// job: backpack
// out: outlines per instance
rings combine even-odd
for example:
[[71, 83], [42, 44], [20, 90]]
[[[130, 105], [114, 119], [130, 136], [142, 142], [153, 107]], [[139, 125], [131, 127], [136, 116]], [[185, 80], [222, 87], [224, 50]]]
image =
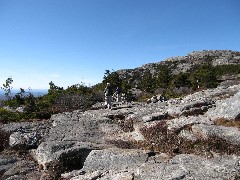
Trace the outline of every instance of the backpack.
[[108, 86], [105, 90], [105, 94], [106, 96], [110, 96], [113, 95], [113, 92], [111, 88], [109, 87]]
[[121, 92], [121, 88], [117, 88], [117, 90], [116, 88], [117, 94], [121, 94], [122, 90]]

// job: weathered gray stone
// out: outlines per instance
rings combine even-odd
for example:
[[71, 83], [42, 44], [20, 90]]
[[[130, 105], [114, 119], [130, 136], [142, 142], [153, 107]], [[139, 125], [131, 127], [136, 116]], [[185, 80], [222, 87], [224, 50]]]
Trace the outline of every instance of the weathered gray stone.
[[81, 170], [73, 170], [73, 171], [61, 174], [61, 177], [66, 179], [70, 179], [74, 177], [74, 178], [78, 178], [77, 177], [82, 175], [86, 175], [86, 172]]
[[41, 134], [40, 134], [37, 132], [24, 133], [19, 131], [19, 132], [12, 133], [10, 136], [9, 140], [9, 144], [12, 148], [25, 147], [27, 148], [34, 147], [38, 146], [40, 141], [42, 138]]
[[216, 102], [216, 108], [210, 110], [206, 113], [210, 119], [214, 120], [224, 118], [222, 119], [231, 120], [240, 119], [240, 92], [239, 92], [233, 96], [229, 98], [224, 100], [220, 100]]
[[132, 140], [139, 141], [144, 141], [145, 139], [143, 135], [142, 135], [140, 130], [142, 126], [140, 125], [134, 125], [134, 131], [129, 133], [129, 135], [134, 139]]
[[10, 178], [8, 179], [14, 178], [14, 176], [19, 175], [19, 174], [25, 178], [26, 178], [26, 175], [32, 171], [35, 167], [34, 168], [35, 164], [33, 161], [27, 161], [23, 160], [25, 161], [19, 161], [16, 163], [4, 173], [3, 178], [4, 179]]
[[235, 156], [230, 156], [208, 159], [204, 158], [194, 155], [181, 154], [176, 156], [171, 160], [167, 163], [160, 163], [162, 164], [156, 163], [148, 162], [139, 167], [135, 172], [136, 179], [142, 180], [147, 179], [157, 180], [158, 179], [203, 179], [201, 180], [210, 179], [234, 179], [235, 176], [239, 174], [240, 166], [239, 161], [239, 157]]
[[171, 105], [169, 106], [168, 106], [167, 110], [166, 110], [169, 116], [174, 117], [179, 117], [181, 115], [182, 111], [182, 106], [178, 105]]
[[157, 96], [153, 96], [151, 99], [151, 102], [154, 103], [158, 102]]
[[46, 120], [47, 121], [31, 122], [25, 122], [15, 123], [5, 124], [1, 125], [0, 129], [5, 132], [14, 133], [12, 132], [23, 131], [21, 130], [26, 131], [37, 130], [37, 129], [41, 130], [45, 130], [49, 128], [49, 125], [50, 121]]
[[130, 172], [119, 172], [115, 173], [117, 172], [111, 172], [111, 171], [102, 175], [105, 175], [100, 179], [104, 180], [108, 180], [112, 179], [113, 180], [133, 180], [134, 178], [134, 174]]
[[102, 180], [110, 179], [127, 178], [137, 179], [142, 180], [149, 179], [153, 180], [166, 179], [203, 179], [201, 180], [210, 179], [234, 179], [239, 175], [240, 171], [240, 157], [236, 156], [225, 156], [208, 159], [194, 155], [188, 154], [182, 154], [174, 157], [174, 158], [167, 162], [146, 161], [139, 166], [135, 166], [134, 170], [130, 168], [131, 169], [119, 170], [121, 169], [102, 170], [86, 171], [86, 174], [80, 175], [73, 178], [70, 180], [85, 179], [91, 179], [96, 178]]
[[[109, 172], [100, 171], [96, 170], [98, 171], [88, 172], [86, 172], [76, 176], [73, 177], [69, 180], [81, 180], [79, 179], [84, 180], [92, 180], [101, 178], [104, 174], [108, 173]], [[63, 175], [62, 177], [64, 177]]]
[[183, 128], [184, 126], [198, 124], [208, 124], [210, 125], [214, 123], [211, 121], [205, 116], [199, 115], [201, 116], [195, 116], [183, 117], [177, 118], [170, 120], [167, 121], [168, 130], [177, 130]]
[[[54, 163], [64, 163], [64, 165], [77, 165], [78, 170], [71, 173], [63, 174], [62, 177], [77, 179], [179, 179], [232, 179], [236, 178], [240, 168], [239, 156], [221, 156], [208, 159], [194, 155], [179, 155], [172, 158], [168, 155], [155, 152], [150, 153], [146, 151], [134, 149], [117, 149], [115, 143], [133, 143], [131, 147], [144, 144], [145, 139], [141, 132], [142, 127], [149, 127], [156, 126], [159, 122], [154, 120], [163, 120], [167, 122], [168, 132], [175, 130], [179, 133], [176, 136], [193, 141], [212, 136], [216, 136], [228, 141], [235, 145], [240, 145], [240, 140], [239, 129], [231, 127], [215, 126], [211, 120], [218, 118], [234, 120], [239, 119], [239, 93], [240, 85], [235, 86], [223, 86], [213, 89], [204, 90], [194, 93], [182, 98], [176, 98], [161, 103], [161, 96], [155, 96], [149, 100], [149, 104], [145, 103], [132, 103], [125, 105], [119, 104], [112, 110], [101, 109], [102, 103], [93, 107], [97, 110], [89, 110], [84, 112], [81, 110], [53, 115], [50, 120], [42, 122], [14, 123], [2, 125], [0, 130], [10, 134], [10, 145], [14, 147], [29, 147], [38, 146], [37, 150], [32, 150], [33, 154], [40, 166], [46, 169]], [[203, 51], [201, 52], [195, 52], [183, 57], [170, 58], [169, 61], [174, 61], [176, 66], [172, 73], [177, 74], [180, 72], [184, 72], [195, 65], [203, 63], [206, 55], [213, 57], [213, 64], [240, 63], [239, 52], [227, 51]], [[5, 178], [21, 179], [25, 178], [30, 179], [39, 179], [27, 165], [17, 163], [8, 157], [1, 157], [0, 162], [0, 173], [5, 171]], [[129, 70], [124, 71], [126, 78], [133, 77], [133, 83], [139, 83], [139, 79], [134, 79], [134, 75], [140, 77], [146, 70], [154, 75], [157, 71], [155, 64], [147, 64], [137, 70]], [[122, 125], [119, 121], [123, 122], [123, 126], [126, 121], [133, 122], [132, 130], [126, 131], [124, 130]], [[204, 113], [208, 110], [208, 118]], [[163, 65], [166, 62], [156, 63]], [[199, 114], [204, 114], [200, 116], [195, 116]], [[44, 173], [46, 176], [51, 174]], [[31, 171], [31, 174], [25, 174]], [[171, 120], [165, 119], [175, 118]], [[5, 148], [3, 145], [1, 150]], [[127, 118], [131, 116], [130, 120]]]
[[0, 172], [4, 172], [14, 166], [14, 163], [18, 162], [17, 161], [17, 159], [12, 157], [10, 157], [6, 159], [4, 158], [5, 159], [1, 158], [0, 159]]
[[96, 149], [103, 148], [99, 146], [101, 145], [90, 143], [84, 142], [64, 141], [54, 141], [50, 142], [45, 142], [41, 143], [37, 149], [33, 152], [34, 156], [34, 157], [37, 161], [39, 165], [43, 167], [43, 169], [48, 169], [52, 162], [57, 162], [66, 161], [68, 158], [70, 161], [69, 163], [74, 163], [70, 160], [75, 158], [75, 161], [79, 161], [79, 165], [82, 165], [85, 159], [90, 152], [91, 150]]
[[157, 120], [162, 120], [166, 118], [167, 117], [167, 113], [165, 112], [159, 112], [155, 113], [148, 115], [142, 117], [143, 122], [147, 122]]
[[147, 151], [132, 149], [124, 149], [110, 148], [112, 149], [96, 150], [91, 151], [86, 160], [84, 164], [83, 170], [85, 171], [89, 171], [106, 170], [104, 171], [111, 170], [117, 170], [119, 171], [129, 169], [133, 169], [139, 166], [145, 162], [147, 160], [148, 156]]
[[9, 143], [10, 147], [14, 148], [18, 148], [22, 147], [26, 148], [30, 148], [38, 146], [41, 140], [45, 135], [48, 130], [49, 130], [50, 126], [50, 121], [44, 121], [40, 122], [32, 122], [34, 123], [27, 122], [15, 123], [5, 124], [0, 127], [0, 130], [4, 132], [9, 134]]
[[24, 180], [28, 178], [24, 175], [14, 175], [5, 179], [6, 180]]
[[206, 63], [208, 57], [212, 58], [211, 64], [215, 66], [217, 65], [228, 64], [239, 64], [240, 62], [239, 53], [238, 51], [218, 50], [210, 50], [208, 51], [204, 50], [202, 51], [196, 51], [192, 52], [185, 56], [180, 56], [168, 58], [163, 61], [161, 61], [157, 63], [150, 63], [134, 69], [127, 69], [116, 71], [121, 79], [124, 79], [135, 86], [139, 86], [140, 84], [142, 75], [146, 72], [149, 73], [149, 72], [154, 76], [155, 74], [156, 76], [159, 71], [158, 67], [160, 66], [158, 65], [168, 65], [174, 63], [174, 68], [173, 68], [171, 73], [175, 75], [179, 74], [179, 73], [188, 71], [188, 70], [193, 68], [196, 65]]

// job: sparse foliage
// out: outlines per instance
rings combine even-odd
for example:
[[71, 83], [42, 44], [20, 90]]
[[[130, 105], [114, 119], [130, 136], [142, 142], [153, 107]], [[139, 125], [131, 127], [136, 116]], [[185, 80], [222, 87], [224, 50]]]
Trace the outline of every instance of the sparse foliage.
[[140, 84], [140, 87], [143, 91], [148, 92], [153, 92], [153, 91], [155, 87], [155, 79], [152, 74], [148, 71], [147, 71], [143, 73]]
[[160, 66], [158, 67], [158, 71], [156, 79], [156, 87], [165, 88], [167, 89], [171, 80], [171, 72], [168, 66], [164, 65], [165, 66]]
[[110, 83], [113, 89], [115, 89], [119, 86], [120, 88], [122, 85], [122, 80], [120, 78], [118, 73], [114, 71], [112, 73], [110, 70], [106, 70], [104, 74], [103, 80], [102, 84], [103, 82], [103, 84]]
[[[161, 88], [167, 98], [181, 96], [185, 92], [180, 88], [188, 88], [190, 93], [190, 90], [200, 88], [202, 89], [207, 88], [215, 88], [219, 83], [219, 78], [224, 75], [236, 75], [240, 73], [240, 65], [235, 65], [231, 64], [227, 65], [220, 65], [213, 67], [211, 64], [212, 58], [207, 56], [205, 59], [205, 64], [195, 66], [186, 72], [181, 72], [175, 75], [172, 74], [172, 70], [177, 67], [177, 62], [168, 62], [155, 66], [155, 72], [145, 69], [144, 72], [137, 71], [133, 71], [131, 76], [125, 76], [124, 79], [115, 71], [106, 70], [102, 82], [92, 87], [88, 87], [82, 83], [69, 86], [65, 91], [63, 87], [56, 86], [52, 81], [49, 84], [48, 93], [41, 97], [36, 97], [29, 91], [27, 94], [24, 89], [20, 88], [20, 92], [12, 96], [12, 91], [11, 93], [13, 80], [11, 77], [7, 79], [1, 88], [5, 92], [6, 100], [2, 101], [2, 105], [11, 107], [9, 109], [0, 109], [0, 117], [2, 122], [14, 121], [33, 118], [49, 118], [52, 114], [65, 111], [72, 111], [78, 109], [87, 109], [91, 107], [91, 105], [99, 101], [103, 101], [104, 97], [103, 91], [108, 81], [114, 90], [117, 86], [122, 87], [122, 92], [126, 94], [128, 98], [132, 97], [130, 89], [136, 86], [144, 92], [138, 97], [145, 100], [153, 95], [154, 91]], [[25, 112], [26, 113], [14, 112], [17, 107], [23, 107]]]
[[11, 98], [11, 92], [12, 88], [11, 84], [13, 83], [13, 79], [10, 77], [11, 78], [7, 78], [7, 79], [1, 88], [2, 89], [4, 90], [5, 94], [5, 95], [9, 101]]
[[214, 88], [218, 85], [217, 78], [216, 74], [215, 69], [212, 65], [207, 64], [202, 66], [201, 66], [196, 69], [193, 73], [192, 78], [194, 88], [196, 88], [196, 86], [198, 86], [202, 88]]

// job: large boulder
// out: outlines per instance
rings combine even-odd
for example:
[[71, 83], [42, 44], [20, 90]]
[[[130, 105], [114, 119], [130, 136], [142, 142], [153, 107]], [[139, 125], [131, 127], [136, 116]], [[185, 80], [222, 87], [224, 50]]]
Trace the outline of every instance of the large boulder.
[[94, 114], [94, 113], [98, 112], [96, 109], [95, 111], [85, 112], [80, 112], [76, 111], [71, 113], [67, 113], [57, 114], [52, 116], [51, 119], [53, 121], [52, 126], [48, 133], [46, 138], [46, 142], [57, 141], [72, 141], [85, 142], [104, 143], [104, 132], [101, 131], [101, 129], [100, 125], [103, 123], [107, 123], [109, 120], [109, 118], [101, 116], [99, 111], [99, 116]]
[[52, 164], [57, 162], [59, 163], [64, 162], [66, 166], [70, 164], [70, 163], [75, 164], [80, 167], [82, 166], [85, 160], [88, 155], [92, 150], [102, 148], [97, 144], [90, 143], [86, 142], [62, 141], [54, 141], [50, 142], [45, 142], [41, 143], [37, 149], [32, 151], [32, 153], [34, 157], [42, 169], [49, 169], [52, 165]]
[[33, 148], [37, 147], [40, 143], [42, 139], [48, 131], [50, 127], [50, 121], [43, 121], [39, 122], [25, 122], [15, 123], [5, 124], [1, 126], [0, 130], [6, 134], [9, 134], [9, 143], [10, 147], [15, 148]]
[[239, 165], [240, 158], [236, 156], [230, 156], [208, 159], [194, 155], [188, 154], [182, 154], [176, 156], [167, 163], [158, 163], [148, 162], [144, 164], [137, 169], [136, 168], [135, 175], [136, 179], [142, 180], [147, 179], [157, 180], [158, 179], [233, 179], [239, 177], [240, 169], [240, 163]]
[[[126, 180], [135, 179], [143, 180], [148, 179], [154, 180], [163, 179], [231, 179], [235, 179], [239, 178], [240, 174], [240, 157], [232, 155], [233, 156], [227, 156], [217, 157], [209, 159], [202, 157], [190, 154], [182, 154], [174, 157], [168, 161], [157, 160], [156, 158], [151, 158], [145, 159], [145, 163], [141, 160], [132, 165], [133, 159], [128, 159], [129, 156], [125, 157], [120, 157], [120, 159], [115, 159], [116, 155], [108, 157], [109, 160], [113, 157], [112, 161], [107, 161], [103, 161], [102, 155], [100, 159], [103, 164], [98, 164], [100, 161], [95, 162], [99, 165], [99, 168], [94, 165], [95, 161], [91, 161], [93, 164], [94, 169], [86, 169], [90, 171], [81, 170], [74, 174], [77, 176], [68, 176], [64, 175], [64, 177], [69, 177], [73, 180], [84, 179], [97, 179], [102, 180], [113, 179], [117, 180], [124, 179]], [[122, 160], [129, 160], [123, 164]], [[105, 164], [106, 162], [110, 163], [109, 165]], [[115, 166], [114, 162], [118, 163]], [[130, 166], [128, 168], [127, 162]], [[142, 154], [140, 152], [139, 156]]]
[[13, 164], [17, 162], [17, 158], [13, 157], [7, 157], [9, 158], [3, 157], [5, 158], [1, 157], [0, 158], [0, 174], [4, 173], [6, 171], [15, 165]]
[[216, 104], [216, 108], [211, 109], [206, 113], [211, 120], [223, 119], [228, 120], [240, 120], [240, 91], [233, 96], [229, 98], [222, 100], [217, 101]]
[[71, 173], [61, 175], [63, 176], [61, 177], [67, 178], [71, 178], [71, 180], [84, 179], [108, 179], [123, 180], [121, 179], [129, 180], [134, 178], [134, 173], [135, 169], [139, 167], [144, 163], [148, 161], [149, 155], [148, 156], [149, 151], [129, 149], [128, 149], [109, 148], [111, 149], [98, 150], [94, 150], [90, 153], [85, 162], [84, 165], [83, 169], [80, 170], [82, 171], [75, 171]]
[[168, 117], [167, 116], [168, 114], [166, 112], [162, 111], [162, 112], [153, 113], [142, 117], [143, 122], [146, 122], [158, 120], [162, 120]]
[[194, 99], [190, 99], [192, 100], [190, 101], [186, 99], [181, 100], [178, 104], [170, 104], [170, 105], [167, 110], [169, 116], [176, 117], [182, 116], [197, 115], [203, 114], [210, 108], [211, 108], [214, 102], [209, 100], [210, 99], [205, 98], [205, 99], [198, 100], [198, 98]]
[[93, 171], [102, 170], [106, 171], [111, 170], [122, 171], [120, 170], [134, 169], [141, 165], [142, 164], [147, 161], [148, 157], [148, 151], [132, 149], [127, 149], [109, 148], [111, 149], [97, 150], [92, 150], [86, 159], [83, 169], [85, 171]]
[[40, 133], [36, 132], [32, 132], [26, 133], [19, 131], [10, 135], [9, 142], [10, 147], [15, 148], [19, 148], [23, 147], [30, 148], [34, 147], [33, 148], [38, 146], [40, 141], [42, 137]]
[[12, 179], [10, 178], [17, 179], [25, 179], [27, 178], [27, 174], [31, 174], [31, 173], [35, 167], [35, 163], [33, 161], [29, 161], [23, 160], [24, 161], [19, 161], [16, 163], [4, 173], [3, 178], [4, 179], [8, 179], [6, 178]]
[[184, 128], [185, 126], [197, 124], [207, 124], [209, 125], [214, 123], [212, 122], [205, 116], [199, 115], [201, 116], [197, 116], [181, 117], [169, 120], [166, 122], [168, 127], [168, 130], [172, 131], [174, 130], [178, 130]]

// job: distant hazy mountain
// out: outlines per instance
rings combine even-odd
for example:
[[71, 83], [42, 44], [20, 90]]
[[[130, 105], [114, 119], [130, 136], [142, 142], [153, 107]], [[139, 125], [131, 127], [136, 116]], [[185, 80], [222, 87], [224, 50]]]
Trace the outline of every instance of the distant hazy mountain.
[[[30, 90], [31, 93], [36, 97], [41, 96], [45, 94], [47, 94], [48, 90], [46, 89], [34, 89]], [[2, 90], [0, 90], [0, 100], [4, 100], [6, 98], [5, 95], [4, 91]], [[12, 95], [11, 93], [11, 95], [13, 96], [17, 95], [15, 94], [20, 92], [20, 90], [18, 89], [15, 89], [11, 90]], [[25, 94], [28, 95], [29, 92], [27, 89]]]

